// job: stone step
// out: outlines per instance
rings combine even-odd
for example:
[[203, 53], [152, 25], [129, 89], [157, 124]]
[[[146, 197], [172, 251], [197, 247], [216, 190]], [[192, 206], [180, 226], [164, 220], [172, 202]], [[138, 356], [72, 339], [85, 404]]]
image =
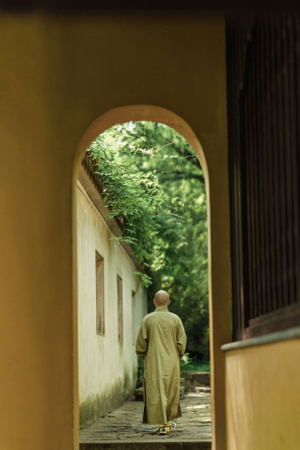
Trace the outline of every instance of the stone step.
[[207, 441], [197, 441], [192, 441], [176, 442], [172, 441], [168, 442], [164, 441], [159, 442], [155, 441], [149, 442], [123, 442], [117, 441], [119, 442], [101, 443], [80, 443], [80, 450], [211, 450], [211, 442]]
[[185, 394], [185, 387], [184, 386], [180, 386], [180, 399], [182, 400], [184, 398]]
[[210, 372], [184, 372], [182, 375], [184, 376], [186, 385], [188, 385], [188, 387], [205, 386], [209, 387], [210, 385]]
[[143, 397], [144, 389], [143, 387], [138, 387], [140, 388], [135, 389], [134, 394], [135, 400], [138, 401], [143, 401]]

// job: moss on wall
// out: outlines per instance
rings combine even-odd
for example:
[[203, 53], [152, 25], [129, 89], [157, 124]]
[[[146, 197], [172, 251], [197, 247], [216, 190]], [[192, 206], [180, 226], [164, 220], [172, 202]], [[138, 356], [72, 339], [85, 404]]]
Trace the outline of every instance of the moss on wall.
[[124, 378], [119, 380], [110, 386], [106, 386], [104, 392], [101, 394], [90, 395], [80, 402], [79, 411], [80, 409], [80, 428], [83, 428], [93, 422], [98, 418], [119, 407], [124, 401], [132, 398], [136, 383], [136, 373], [137, 369], [134, 365], [131, 375], [128, 368], [129, 367], [125, 366], [124, 373]]
[[98, 418], [106, 414], [110, 411], [116, 408], [122, 404], [125, 399], [125, 391], [124, 389], [125, 381], [119, 380], [109, 387], [107, 386], [101, 395], [97, 394], [93, 395], [90, 395], [82, 401], [81, 400], [79, 408], [80, 414], [80, 428], [82, 428], [89, 424], [93, 422]]
[[124, 378], [123, 382], [124, 394], [125, 399], [129, 399], [132, 393], [132, 382], [128, 371], [126, 366], [124, 373]]
[[137, 374], [137, 368], [135, 364], [132, 366], [132, 370], [131, 374], [130, 371], [127, 365], [125, 366], [124, 373], [124, 378], [123, 382], [124, 390], [124, 396], [125, 400], [131, 399], [136, 386]]

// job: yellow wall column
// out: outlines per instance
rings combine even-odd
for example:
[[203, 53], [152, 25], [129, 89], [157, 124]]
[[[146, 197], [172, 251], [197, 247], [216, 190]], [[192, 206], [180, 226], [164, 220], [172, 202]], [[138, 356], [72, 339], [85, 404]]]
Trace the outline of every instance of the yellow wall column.
[[1, 354], [4, 361], [1, 373], [1, 445], [5, 450], [78, 449], [78, 395], [77, 384], [76, 299], [73, 292], [72, 247], [72, 191], [75, 181], [74, 165], [79, 164], [78, 144], [85, 131], [94, 120], [114, 108], [129, 105], [157, 105], [175, 113], [190, 125], [203, 147], [209, 176], [210, 206], [211, 305], [212, 353], [215, 363], [213, 375], [214, 411], [214, 444], [217, 449], [223, 450], [225, 444], [224, 359], [219, 346], [230, 340], [229, 222], [226, 121], [225, 47], [224, 19], [217, 16], [109, 16], [49, 16], [28, 13], [4, 15], [0, 18], [1, 72], [1, 105], [0, 118], [1, 150], [0, 158], [1, 268], [1, 295], [2, 303], [0, 330]]
[[226, 392], [227, 404], [226, 409], [228, 433], [228, 450], [279, 450], [283, 449], [298, 450], [300, 439], [300, 429], [299, 425], [300, 413], [300, 361], [299, 357], [300, 351], [300, 328], [298, 328], [298, 338], [291, 339], [245, 348], [236, 349], [226, 352]]

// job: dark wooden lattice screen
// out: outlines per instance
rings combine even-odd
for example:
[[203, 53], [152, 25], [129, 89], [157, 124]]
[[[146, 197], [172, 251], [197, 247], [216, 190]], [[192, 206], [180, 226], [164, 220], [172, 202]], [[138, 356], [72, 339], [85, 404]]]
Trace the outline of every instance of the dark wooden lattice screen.
[[236, 20], [227, 19], [227, 71], [230, 172], [231, 188], [232, 262], [234, 323], [234, 339], [243, 339], [300, 325], [300, 287], [299, 222], [300, 118], [300, 31], [299, 16], [253, 17]]

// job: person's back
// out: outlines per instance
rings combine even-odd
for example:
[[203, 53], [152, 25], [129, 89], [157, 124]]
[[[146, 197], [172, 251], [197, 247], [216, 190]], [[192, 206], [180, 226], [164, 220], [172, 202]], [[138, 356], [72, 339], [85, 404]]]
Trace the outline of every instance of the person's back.
[[148, 339], [147, 359], [150, 355], [155, 360], [157, 364], [155, 368], [156, 372], [161, 376], [165, 377], [174, 375], [174, 371], [178, 374], [178, 363], [180, 359], [179, 349], [178, 350], [177, 340], [181, 327], [181, 322], [178, 316], [168, 311], [167, 306], [160, 306], [156, 308], [155, 312], [149, 314], [145, 319], [147, 325]]
[[179, 400], [180, 392], [180, 359], [184, 354], [186, 342], [186, 337], [182, 323], [178, 316], [168, 311], [169, 297], [165, 291], [159, 291], [156, 295], [154, 301], [156, 308], [155, 312], [151, 313], [144, 317], [139, 332], [136, 345], [136, 353], [144, 359], [144, 396], [145, 402], [144, 419], [144, 423], [155, 424], [160, 423], [159, 434], [163, 434], [174, 427], [170, 422], [173, 418], [181, 416]]

